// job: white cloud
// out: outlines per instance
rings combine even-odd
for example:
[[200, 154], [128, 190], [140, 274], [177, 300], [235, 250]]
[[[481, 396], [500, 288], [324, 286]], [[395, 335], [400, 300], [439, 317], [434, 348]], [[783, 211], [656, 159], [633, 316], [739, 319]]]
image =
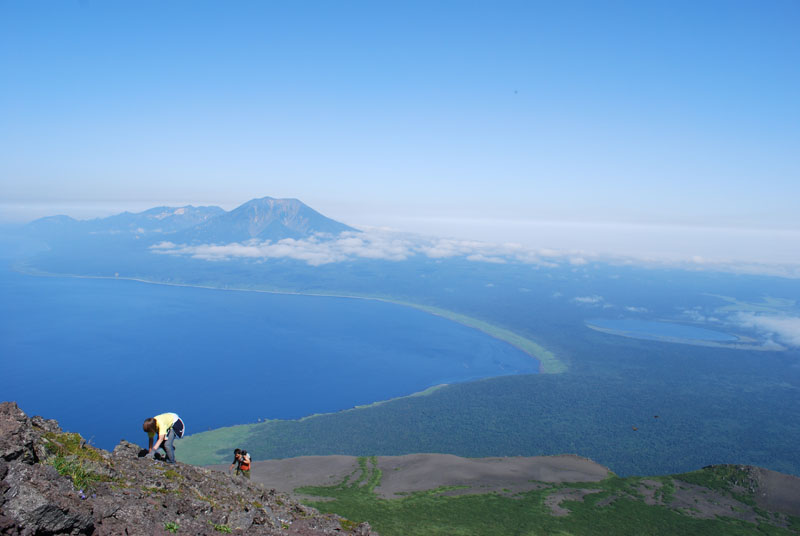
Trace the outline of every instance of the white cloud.
[[690, 320], [690, 321], [700, 323], [704, 323], [709, 319], [703, 314], [695, 309], [687, 309], [682, 311], [682, 315]]
[[292, 258], [316, 265], [359, 259], [378, 259], [401, 261], [416, 256], [422, 256], [432, 259], [460, 258], [473, 262], [498, 263], [519, 262], [547, 269], [567, 265], [579, 270], [591, 262], [603, 262], [613, 265], [650, 267], [757, 274], [800, 278], [800, 264], [773, 264], [745, 263], [733, 260], [687, 257], [682, 260], [650, 256], [610, 256], [579, 250], [557, 250], [550, 248], [534, 248], [513, 242], [495, 243], [453, 238], [440, 238], [399, 232], [383, 228], [369, 228], [362, 232], [347, 232], [335, 237], [320, 235], [299, 240], [287, 239], [274, 242], [249, 241], [244, 243], [191, 245], [164, 242], [150, 247], [153, 253], [183, 255], [201, 259], [212, 260]]
[[177, 245], [164, 242], [151, 247], [153, 253], [184, 255], [207, 260], [256, 259], [264, 260], [280, 258], [290, 258], [304, 261], [311, 265], [320, 265], [335, 262], [341, 262], [356, 258], [396, 260], [404, 260], [414, 254], [410, 241], [382, 236], [361, 236], [354, 233], [343, 233], [339, 238], [324, 240], [319, 237], [313, 237], [306, 239], [285, 239], [274, 242], [268, 241], [260, 242], [252, 240], [244, 243], [233, 243], [222, 245]]
[[555, 254], [548, 251], [549, 260], [544, 260], [538, 253], [517, 244], [493, 244], [475, 241], [425, 237], [393, 232], [380, 229], [373, 229], [363, 232], [345, 232], [336, 237], [313, 236], [305, 239], [284, 239], [276, 242], [251, 240], [243, 243], [191, 245], [162, 242], [151, 247], [152, 253], [180, 255], [207, 260], [258, 259], [291, 258], [304, 261], [312, 265], [319, 265], [356, 259], [377, 259], [400, 261], [419, 255], [434, 259], [460, 257], [472, 262], [501, 263], [512, 261], [548, 266], [558, 266], [551, 261]]
[[157, 250], [162, 249], [167, 250], [172, 249], [177, 247], [177, 245], [171, 242], [166, 241], [150, 246], [150, 249]]
[[473, 254], [467, 256], [466, 259], [471, 261], [484, 262], [499, 264], [505, 264], [507, 261], [502, 258], [494, 256], [488, 256], [481, 254]]
[[785, 344], [796, 347], [800, 347], [800, 317], [796, 317], [785, 315], [760, 315], [753, 313], [749, 313], [741, 312], [736, 315], [736, 321], [742, 326], [756, 329], [771, 336], [773, 336]]
[[627, 311], [635, 313], [644, 313], [648, 312], [648, 309], [644, 307], [631, 306], [627, 306], [623, 308]]
[[686, 317], [689, 321], [697, 323], [723, 323], [723, 320], [717, 317], [713, 316], [708, 316], [702, 313], [700, 307], [696, 307], [692, 309], [686, 309], [681, 311], [682, 316]]
[[572, 301], [579, 303], [592, 305], [601, 304], [605, 299], [601, 296], [595, 295], [590, 296], [575, 297]]

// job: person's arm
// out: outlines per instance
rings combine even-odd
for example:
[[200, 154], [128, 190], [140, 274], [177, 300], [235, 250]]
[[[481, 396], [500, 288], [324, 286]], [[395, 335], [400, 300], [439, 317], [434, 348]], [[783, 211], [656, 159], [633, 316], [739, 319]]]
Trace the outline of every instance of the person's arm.
[[[163, 435], [159, 435], [157, 440], [150, 450], [152, 451], [156, 451], [166, 438], [166, 434], [161, 434]], [[151, 443], [152, 442], [152, 438], [150, 438]]]

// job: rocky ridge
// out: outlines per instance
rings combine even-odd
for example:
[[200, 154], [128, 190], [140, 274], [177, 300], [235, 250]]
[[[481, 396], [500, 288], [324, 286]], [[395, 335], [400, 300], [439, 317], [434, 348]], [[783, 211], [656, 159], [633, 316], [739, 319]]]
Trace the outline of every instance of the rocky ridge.
[[265, 535], [329, 536], [333, 535], [376, 536], [367, 523], [356, 524], [333, 514], [324, 514], [303, 505], [286, 495], [226, 474], [180, 463], [173, 465], [140, 457], [143, 451], [136, 445], [123, 441], [111, 452], [89, 446], [79, 435], [63, 432], [56, 421], [35, 416], [30, 418], [13, 402], [1, 402], [0, 407], [0, 535], [118, 535], [145, 536], [165, 534], [216, 535], [221, 533]]

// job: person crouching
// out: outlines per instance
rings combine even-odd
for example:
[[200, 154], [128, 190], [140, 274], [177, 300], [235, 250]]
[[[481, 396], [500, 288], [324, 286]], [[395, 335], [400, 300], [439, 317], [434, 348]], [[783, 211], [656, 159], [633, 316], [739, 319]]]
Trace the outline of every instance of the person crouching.
[[146, 419], [143, 424], [143, 429], [148, 435], [148, 453], [146, 457], [153, 459], [156, 452], [160, 447], [164, 449], [167, 458], [166, 462], [170, 464], [175, 464], [174, 448], [173, 443], [176, 437], [182, 438], [184, 434], [184, 423], [176, 413], [165, 413]]

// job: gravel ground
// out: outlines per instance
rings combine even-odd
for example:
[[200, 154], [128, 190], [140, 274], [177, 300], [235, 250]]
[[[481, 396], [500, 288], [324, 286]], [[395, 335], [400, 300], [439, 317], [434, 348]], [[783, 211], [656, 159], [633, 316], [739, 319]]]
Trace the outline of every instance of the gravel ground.
[[[433, 489], [443, 486], [467, 486], [469, 490], [482, 493], [506, 490], [513, 492], [524, 491], [537, 488], [536, 482], [560, 483], [565, 482], [593, 482], [602, 480], [610, 474], [608, 469], [588, 459], [572, 455], [532, 457], [480, 458], [466, 458], [443, 454], [411, 454], [413, 455], [377, 457], [378, 466], [382, 473], [382, 481], [375, 491], [381, 496], [387, 498], [397, 497], [401, 493]], [[279, 491], [291, 492], [296, 488], [308, 485], [329, 485], [337, 483], [358, 469], [357, 457], [347, 456], [310, 456], [279, 460], [257, 461], [252, 464], [252, 480]], [[226, 470], [229, 466], [214, 466], [215, 469]]]

